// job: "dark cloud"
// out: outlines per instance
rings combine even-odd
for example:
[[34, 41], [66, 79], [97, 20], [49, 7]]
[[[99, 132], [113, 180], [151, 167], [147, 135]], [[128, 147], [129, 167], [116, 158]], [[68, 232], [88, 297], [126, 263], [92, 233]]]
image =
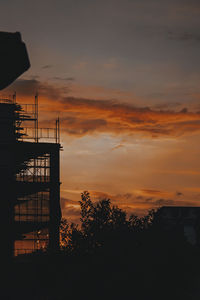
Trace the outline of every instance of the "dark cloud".
[[18, 95], [23, 96], [33, 97], [37, 91], [40, 95], [56, 101], [57, 100], [61, 97], [63, 96], [63, 94], [68, 92], [69, 90], [67, 86], [61, 88], [57, 87], [56, 87], [48, 83], [37, 80], [37, 78], [34, 78], [30, 79], [19, 79], [17, 80], [4, 91], [16, 91]]
[[119, 205], [129, 205], [129, 208], [131, 204], [133, 205], [140, 206], [146, 204], [152, 206], [152, 205], [156, 206], [161, 204], [162, 203], [166, 205], [171, 205], [173, 204], [175, 200], [173, 200], [165, 198], [160, 198], [160, 194], [164, 194], [166, 193], [161, 191], [155, 190], [148, 190], [145, 189], [140, 191], [148, 191], [148, 193], [152, 193], [153, 197], [138, 195], [134, 193], [130, 193], [111, 195], [109, 194], [96, 191], [92, 191], [91, 194], [94, 198], [98, 200], [105, 199], [109, 199], [113, 202], [115, 203], [119, 203]]
[[64, 80], [73, 81], [76, 79], [73, 77], [68, 77]]
[[179, 112], [183, 113], [187, 113], [188, 111], [188, 109], [186, 108], [184, 108]]
[[146, 202], [152, 201], [154, 198], [152, 197], [148, 197], [150, 198], [146, 198]]
[[200, 34], [185, 32], [182, 33], [178, 33], [170, 31], [168, 33], [168, 38], [172, 40], [176, 40], [185, 42], [190, 41], [196, 42], [200, 42]]
[[38, 75], [32, 75], [27, 77], [32, 80], [36, 80], [40, 78], [40, 76]]
[[176, 196], [178, 196], [178, 197], [183, 195], [183, 193], [181, 192], [176, 192]]
[[42, 66], [42, 69], [48, 69], [53, 67], [53, 65], [46, 65]]
[[[170, 109], [174, 109], [180, 106], [182, 104], [178, 102], [169, 102], [167, 103], [162, 103], [154, 105], [153, 108], [160, 110], [167, 109], [167, 110]], [[166, 95], [166, 93], [162, 93], [162, 95]]]
[[75, 78], [73, 77], [68, 77], [64, 78], [56, 76], [57, 77], [52, 77], [53, 80], [64, 81], [75, 81]]
[[[62, 122], [65, 126], [65, 132], [71, 135], [80, 135], [80, 136], [88, 134], [86, 133], [93, 134], [91, 133], [96, 132], [97, 128], [98, 128], [99, 133], [101, 131], [107, 131], [105, 129], [107, 122], [106, 120], [102, 119], [91, 119], [87, 120], [82, 119], [82, 120], [78, 118], [74, 118], [72, 122], [72, 118], [67, 119], [63, 118], [62, 117]], [[71, 126], [71, 128], [69, 127], [68, 126], [69, 123]]]
[[153, 205], [157, 207], [158, 205], [158, 207], [163, 206], [174, 206], [177, 202], [175, 200], [167, 199], [157, 199], [159, 200], [154, 200], [156, 201], [152, 202]]
[[17, 91], [17, 94], [20, 94], [26, 96], [34, 96], [37, 91], [40, 90], [41, 84], [37, 79], [18, 79], [7, 89], [10, 90], [14, 89], [13, 90]]

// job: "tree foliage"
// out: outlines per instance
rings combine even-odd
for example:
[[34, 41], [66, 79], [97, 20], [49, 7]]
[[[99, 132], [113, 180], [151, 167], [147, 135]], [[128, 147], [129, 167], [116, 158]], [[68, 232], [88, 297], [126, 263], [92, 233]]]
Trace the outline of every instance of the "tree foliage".
[[[111, 205], [110, 199], [104, 199], [94, 203], [91, 200], [89, 192], [86, 191], [81, 194], [80, 208], [81, 207], [80, 217], [81, 225], [79, 226], [73, 223], [69, 224], [66, 219], [63, 219], [61, 223], [61, 246], [66, 250], [72, 252], [92, 253], [99, 249], [116, 247], [116, 243], [118, 248], [126, 245], [127, 241], [136, 243], [138, 233], [148, 229], [152, 226], [155, 214], [155, 213], [152, 209], [147, 216], [140, 218], [138, 216], [132, 215], [128, 218], [125, 211], [116, 206]], [[134, 235], [135, 239], [132, 239]]]

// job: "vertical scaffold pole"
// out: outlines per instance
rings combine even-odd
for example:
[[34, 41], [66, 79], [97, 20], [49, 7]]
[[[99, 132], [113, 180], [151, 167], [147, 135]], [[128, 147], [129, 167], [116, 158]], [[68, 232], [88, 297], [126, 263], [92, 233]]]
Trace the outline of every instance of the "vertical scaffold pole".
[[55, 140], [57, 144], [58, 141], [58, 121], [56, 118], [56, 123], [55, 136]]
[[35, 142], [38, 143], [38, 93], [36, 93], [35, 98]]
[[13, 103], [16, 103], [16, 90], [13, 95]]
[[56, 136], [55, 137], [56, 143], [60, 144], [60, 123], [59, 116], [56, 120], [56, 131], [55, 129]]
[[58, 116], [58, 142], [60, 145], [60, 120]]

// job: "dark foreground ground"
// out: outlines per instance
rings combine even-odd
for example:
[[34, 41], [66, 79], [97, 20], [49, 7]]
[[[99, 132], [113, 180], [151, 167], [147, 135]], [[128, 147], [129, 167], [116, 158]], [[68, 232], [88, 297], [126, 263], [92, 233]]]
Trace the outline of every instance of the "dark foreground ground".
[[176, 299], [180, 300], [189, 299], [200, 299], [200, 249], [186, 245], [182, 249], [174, 248], [172, 244], [170, 247], [159, 247], [155, 245], [146, 247], [139, 247], [136, 249], [126, 249], [126, 251], [114, 251], [110, 252], [102, 251], [92, 255], [67, 255], [63, 253], [52, 255], [36, 255], [33, 257], [24, 257], [9, 264], [4, 268], [1, 269], [3, 275], [0, 299], [32, 299], [36, 300], [83, 299], [130, 299], [153, 300], [158, 299], [167, 300]]

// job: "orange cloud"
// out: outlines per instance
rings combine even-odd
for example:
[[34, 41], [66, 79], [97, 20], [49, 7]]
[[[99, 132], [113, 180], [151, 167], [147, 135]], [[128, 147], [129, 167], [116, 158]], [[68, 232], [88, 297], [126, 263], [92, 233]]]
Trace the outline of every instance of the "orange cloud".
[[137, 107], [133, 105], [113, 100], [104, 100], [80, 98], [68, 96], [69, 91], [68, 87], [63, 88], [54, 86], [46, 83], [42, 83], [35, 79], [31, 80], [17, 80], [14, 87], [18, 89], [20, 96], [30, 100], [30, 96], [34, 96], [34, 92], [38, 91], [40, 95], [40, 115], [42, 116], [41, 125], [49, 127], [55, 119], [55, 113], [60, 115], [61, 121], [61, 126], [64, 132], [69, 135], [78, 137], [90, 134], [104, 133], [119, 134], [140, 134], [151, 137], [175, 137], [194, 133], [200, 131], [200, 112], [190, 112], [185, 108], [180, 111], [170, 110], [163, 110], [147, 107]]
[[69, 97], [65, 97], [56, 103], [55, 108], [59, 106], [62, 113], [62, 127], [66, 133], [70, 135], [81, 136], [88, 134], [101, 133], [106, 132], [116, 134], [130, 134], [139, 133], [143, 135], [147, 135], [152, 137], [167, 136], [175, 137], [200, 131], [200, 113], [189, 112], [185, 109], [178, 112], [173, 111], [155, 110], [148, 107], [135, 107], [129, 104], [120, 103], [112, 100], [94, 100]]

